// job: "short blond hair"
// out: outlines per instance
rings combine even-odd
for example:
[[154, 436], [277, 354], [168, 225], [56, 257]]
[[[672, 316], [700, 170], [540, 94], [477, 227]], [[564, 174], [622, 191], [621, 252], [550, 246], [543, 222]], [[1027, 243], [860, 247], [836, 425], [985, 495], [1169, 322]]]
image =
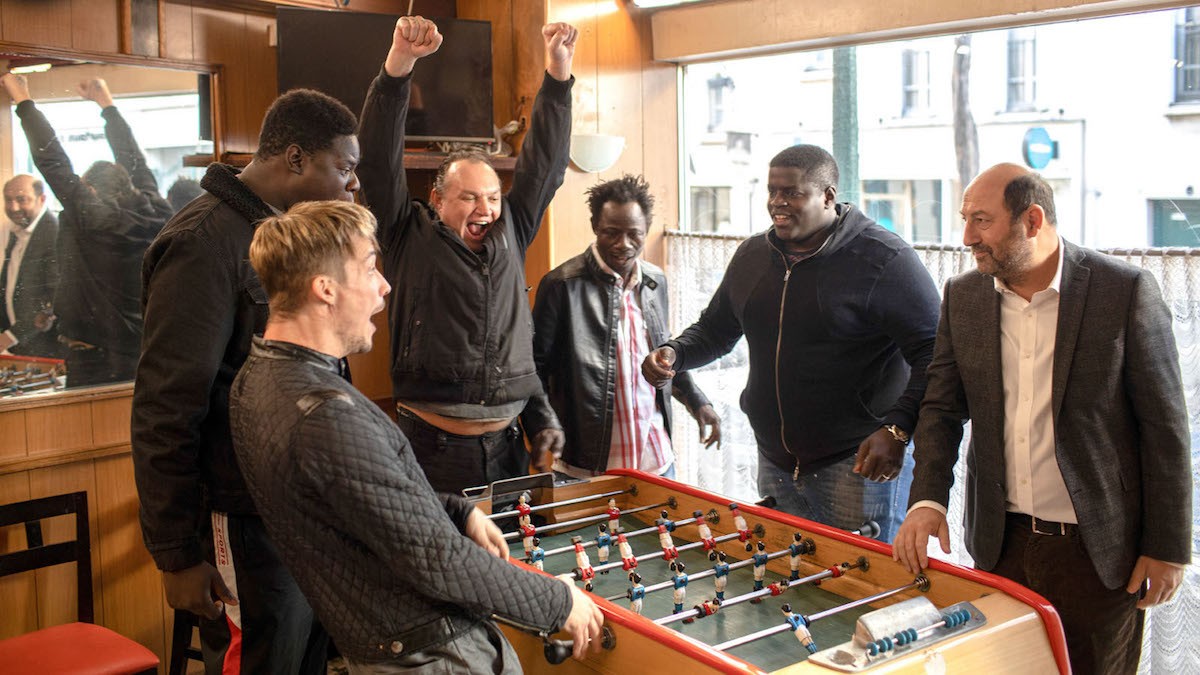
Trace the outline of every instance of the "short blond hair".
[[258, 225], [249, 250], [250, 262], [268, 295], [270, 312], [281, 316], [293, 314], [303, 307], [313, 278], [319, 275], [329, 275], [341, 281], [344, 277], [344, 263], [353, 253], [355, 240], [360, 237], [375, 242], [376, 220], [369, 210], [356, 204], [336, 201], [299, 202], [285, 213], [265, 219]]

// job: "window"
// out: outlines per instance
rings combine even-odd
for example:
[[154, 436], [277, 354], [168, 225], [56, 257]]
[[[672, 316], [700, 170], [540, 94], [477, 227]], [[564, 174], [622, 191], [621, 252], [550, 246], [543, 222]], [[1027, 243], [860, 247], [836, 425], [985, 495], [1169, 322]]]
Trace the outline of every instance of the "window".
[[1152, 230], [1152, 246], [1173, 246], [1196, 247], [1200, 246], [1200, 199], [1162, 199], [1149, 201]]
[[725, 75], [716, 75], [708, 80], [708, 132], [721, 130], [726, 122], [726, 91], [733, 92], [733, 80]]
[[930, 107], [931, 90], [930, 85], [930, 53], [926, 50], [905, 49], [902, 56], [902, 75], [903, 85], [902, 116], [906, 117], [921, 114], [927, 113]]
[[936, 180], [863, 180], [862, 185], [862, 209], [870, 217], [882, 226], [897, 233], [911, 241], [938, 242], [942, 241], [942, 183]]
[[1026, 112], [1035, 110], [1036, 88], [1036, 38], [1032, 28], [1011, 29], [1008, 34], [1007, 104], [1006, 111], [1011, 112]]
[[1200, 102], [1200, 8], [1193, 7], [1181, 10], [1181, 20], [1176, 29], [1176, 76], [1175, 103]]
[[692, 187], [690, 191], [691, 199], [691, 224], [690, 231], [717, 233], [729, 228], [731, 217], [731, 188], [718, 186], [716, 187]]

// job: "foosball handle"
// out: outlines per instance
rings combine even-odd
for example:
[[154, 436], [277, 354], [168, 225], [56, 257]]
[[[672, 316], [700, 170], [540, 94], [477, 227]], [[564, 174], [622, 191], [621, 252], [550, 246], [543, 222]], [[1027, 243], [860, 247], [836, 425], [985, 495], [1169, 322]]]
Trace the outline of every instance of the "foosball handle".
[[771, 495], [767, 495], [762, 497], [762, 498], [755, 502], [755, 505], [764, 507], [769, 508], [775, 508], [777, 504], [777, 501], [775, 497]]
[[[574, 640], [560, 640], [544, 638], [544, 656], [551, 665], [559, 665], [572, 655], [574, 644]], [[600, 646], [607, 651], [615, 648], [616, 636], [608, 626], [603, 626]]]

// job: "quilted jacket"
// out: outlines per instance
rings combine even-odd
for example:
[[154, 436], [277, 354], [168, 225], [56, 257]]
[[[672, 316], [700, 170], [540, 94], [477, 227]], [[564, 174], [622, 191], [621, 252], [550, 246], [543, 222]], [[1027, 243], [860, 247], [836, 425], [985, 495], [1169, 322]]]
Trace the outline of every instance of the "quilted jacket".
[[462, 497], [435, 494], [397, 426], [374, 404], [338, 375], [338, 359], [299, 346], [255, 338], [251, 351], [231, 390], [231, 422], [235, 452], [257, 507], [283, 559], [343, 655], [354, 661], [379, 662], [444, 642], [494, 613], [549, 632], [558, 629], [568, 616], [572, 601], [568, 587], [558, 580], [526, 570], [490, 555], [461, 533], [472, 507]]

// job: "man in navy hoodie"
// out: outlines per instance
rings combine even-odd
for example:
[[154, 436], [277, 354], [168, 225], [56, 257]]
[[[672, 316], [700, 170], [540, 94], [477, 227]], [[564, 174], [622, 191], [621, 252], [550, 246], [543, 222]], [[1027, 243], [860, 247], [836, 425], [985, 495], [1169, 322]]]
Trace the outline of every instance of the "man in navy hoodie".
[[728, 353], [744, 334], [749, 344], [749, 379], [740, 399], [755, 434], [759, 452], [758, 488], [762, 494], [776, 497], [778, 509], [844, 529], [858, 529], [868, 520], [881, 526], [880, 538], [890, 542], [902, 516], [912, 464], [906, 468], [906, 450], [925, 388], [925, 370], [931, 358], [939, 313], [937, 289], [911, 246], [848, 203], [837, 203], [838, 166], [829, 152], [808, 144], [784, 149], [771, 160], [767, 186], [772, 228], [747, 239], [734, 255], [719, 288], [696, 323], [645, 358], [642, 373], [654, 384], [663, 384], [676, 373], [702, 366]]

